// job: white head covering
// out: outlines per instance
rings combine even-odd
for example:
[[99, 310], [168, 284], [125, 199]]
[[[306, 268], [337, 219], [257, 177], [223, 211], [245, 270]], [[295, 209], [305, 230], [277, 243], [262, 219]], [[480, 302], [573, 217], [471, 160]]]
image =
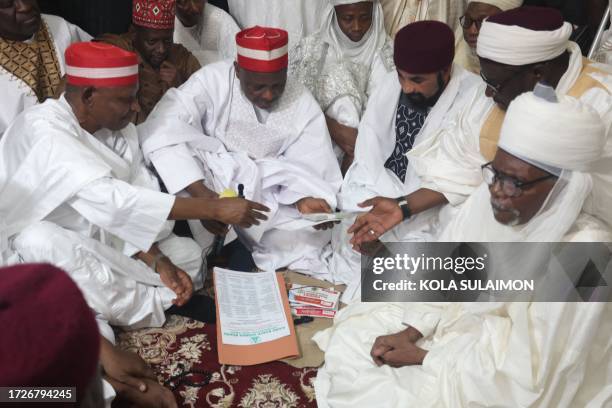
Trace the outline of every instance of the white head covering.
[[[320, 32], [322, 33], [324, 41], [329, 44], [331, 49], [336, 55], [336, 59], [346, 58], [353, 62], [361, 64], [370, 67], [376, 54], [383, 46], [387, 40], [387, 37], [384, 26], [384, 20], [382, 6], [378, 0], [330, 0], [329, 4], [325, 12]], [[359, 42], [354, 42], [345, 35], [338, 24], [334, 6], [359, 3], [361, 1], [370, 1], [374, 3], [373, 7], [372, 24], [369, 30]]]
[[468, 4], [476, 2], [478, 3], [482, 3], [494, 6], [504, 11], [519, 7], [523, 4], [523, 0], [468, 0]]
[[[575, 223], [587, 201], [591, 199], [597, 188], [612, 189], [610, 184], [593, 187], [592, 167], [602, 156], [606, 139], [605, 127], [599, 115], [590, 107], [568, 96], [558, 96], [558, 101], [550, 101], [540, 97], [542, 93], [551, 92], [537, 86], [535, 91], [523, 94], [514, 100], [507, 111], [500, 138], [499, 147], [509, 153], [548, 171], [549, 167], [562, 169], [559, 179], [540, 210], [527, 224], [513, 227], [500, 224], [495, 219], [491, 206], [488, 186], [484, 182], [466, 202], [456, 218], [445, 228], [440, 239], [451, 241], [506, 241], [553, 242], [560, 241]], [[604, 220], [606, 214], [594, 214]]]
[[606, 141], [606, 134], [605, 127], [598, 113], [591, 107], [571, 97], [559, 97], [561, 101], [549, 101], [536, 95], [551, 87], [543, 87], [539, 83], [534, 92], [521, 95], [508, 108], [500, 136], [498, 146], [512, 155], [566, 170], [588, 172], [591, 164], [595, 162], [601, 157]]
[[504, 64], [518, 66], [551, 60], [557, 57], [567, 50], [569, 45], [569, 39], [573, 31], [570, 23], [566, 22], [558, 29], [553, 31], [540, 31], [532, 30], [515, 25], [504, 25], [485, 20], [480, 30], [477, 45], [477, 56]]

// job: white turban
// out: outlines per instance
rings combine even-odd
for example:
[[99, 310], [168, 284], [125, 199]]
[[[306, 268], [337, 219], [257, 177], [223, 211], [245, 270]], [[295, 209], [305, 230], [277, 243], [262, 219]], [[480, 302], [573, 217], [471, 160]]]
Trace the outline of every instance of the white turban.
[[507, 111], [503, 125], [498, 146], [509, 153], [534, 162], [566, 170], [588, 172], [591, 164], [597, 161], [602, 155], [606, 141], [606, 132], [604, 124], [599, 115], [593, 108], [569, 96], [558, 96], [558, 102], [550, 102], [537, 95], [538, 87], [534, 93], [530, 92], [520, 95], [510, 105]]
[[522, 6], [524, 0], [469, 0], [468, 3], [474, 3], [474, 2], [486, 4], [497, 7], [503, 11], [509, 10], [515, 8]]
[[[609, 178], [599, 178], [592, 166], [601, 161], [606, 140], [604, 124], [597, 112], [590, 107], [571, 97], [556, 97], [552, 88], [538, 86], [534, 92], [525, 93], [514, 100], [508, 108], [500, 136], [499, 148], [521, 159], [547, 170], [551, 167], [562, 169], [559, 178], [539, 212], [526, 224], [515, 226], [502, 225], [495, 220], [490, 201], [489, 187], [484, 182], [464, 204], [461, 210], [442, 233], [439, 241], [510, 241], [553, 242], [562, 240], [583, 211], [609, 223], [611, 214], [609, 203], [611, 186]], [[554, 97], [547, 100], [539, 95], [546, 95], [547, 88]]]
[[559, 29], [552, 31], [540, 31], [532, 30], [515, 25], [506, 25], [490, 22], [485, 19], [480, 30], [477, 45], [477, 56], [508, 65], [518, 66], [551, 60], [557, 57], [567, 50], [569, 45], [569, 39], [572, 33], [572, 25], [566, 21]]

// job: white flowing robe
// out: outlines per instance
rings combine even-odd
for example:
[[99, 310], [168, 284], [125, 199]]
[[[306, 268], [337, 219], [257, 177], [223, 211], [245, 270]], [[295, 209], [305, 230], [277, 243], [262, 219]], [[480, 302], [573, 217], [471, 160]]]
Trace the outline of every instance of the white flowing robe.
[[[372, 26], [359, 43], [352, 42], [340, 29], [335, 11], [331, 4], [327, 6], [320, 29], [313, 34], [302, 39], [290, 52], [289, 72], [308, 88], [316, 98], [325, 114], [345, 126], [357, 129], [368, 100], [387, 73], [394, 70], [392, 42], [385, 32], [381, 5], [376, 0], [373, 7]], [[344, 153], [335, 143], [333, 147], [340, 160]]]
[[[318, 372], [315, 387], [319, 407], [353, 407], [357, 406], [396, 407], [517, 407], [602, 408], [612, 403], [612, 338], [609, 334], [612, 329], [612, 303], [538, 303], [516, 302], [512, 303], [358, 303], [350, 305], [339, 313], [332, 328], [316, 334], [314, 340], [325, 353], [325, 364]], [[377, 367], [370, 356], [370, 350], [376, 337], [400, 332], [410, 325], [420, 331], [424, 337], [416, 344], [429, 351], [422, 365], [397, 368], [387, 366]], [[594, 218], [583, 215], [565, 236], [564, 241], [611, 241], [612, 235]]]
[[[38, 104], [38, 100], [33, 90], [24, 82], [0, 66], [0, 89], [2, 89], [2, 94], [0, 97], [2, 108], [0, 111], [0, 137], [19, 113], [31, 106]], [[60, 17], [42, 14], [42, 18], [49, 28], [49, 33], [52, 37], [54, 43], [57, 59], [59, 63], [62, 77], [65, 73], [64, 52], [73, 42], [90, 41], [92, 37], [77, 26], [69, 23]]]
[[281, 28], [289, 32], [289, 47], [294, 46], [300, 39], [313, 33], [319, 28], [320, 22], [320, 17], [329, 0], [228, 0], [230, 14], [234, 17], [240, 27], [244, 29], [257, 25], [262, 26]]
[[[346, 174], [338, 198], [340, 209], [347, 211], [363, 211], [357, 204], [376, 196], [395, 197], [404, 196], [420, 188], [421, 184], [419, 177], [412, 168], [410, 159], [405, 182], [401, 182], [393, 172], [383, 166], [396, 145], [396, 112], [401, 90], [397, 74], [393, 72], [386, 75], [379, 88], [371, 98], [359, 128], [354, 161]], [[476, 76], [455, 65], [452, 72], [450, 81], [440, 98], [428, 115], [424, 125], [415, 140], [415, 147], [423, 143], [430, 143], [432, 138], [436, 138], [438, 129], [450, 125], [468, 101], [466, 98], [481, 80]], [[343, 300], [348, 301], [359, 297], [360, 283], [360, 254], [353, 250], [349, 242], [350, 237], [347, 231], [354, 221], [352, 217], [334, 228], [329, 261], [336, 282], [348, 284]], [[428, 211], [393, 229], [382, 238], [387, 241], [425, 241], [433, 236], [437, 225], [437, 211]]]
[[157, 182], [145, 167], [135, 127], [131, 124], [120, 132], [100, 131], [94, 136], [82, 129], [64, 97], [29, 108], [17, 118], [0, 142], [0, 243], [8, 262], [50, 262], [67, 271], [82, 291], [91, 308], [96, 312], [102, 334], [111, 341], [115, 339], [110, 325], [140, 327], [161, 326], [165, 320], [164, 310], [171, 306], [174, 293], [163, 285], [158, 275], [142, 262], [129, 257], [139, 251], [146, 251], [159, 240], [160, 249], [191, 276], [196, 288], [200, 285], [201, 250], [194, 241], [170, 235], [171, 224], [166, 220], [176, 198], [159, 192]]
[[[311, 196], [325, 199], [333, 210], [336, 206], [336, 195], [342, 179], [332, 148], [324, 117], [316, 101], [304, 88], [289, 77], [282, 97], [272, 112], [264, 112], [256, 109], [243, 94], [231, 60], [206, 66], [196, 73], [180, 88], [170, 90], [159, 103], [146, 122], [138, 127], [145, 157], [153, 163], [171, 194], [180, 193], [193, 182], [203, 180], [207, 187], [219, 193], [228, 188], [237, 190], [237, 184], [243, 184], [246, 198], [261, 202], [271, 209], [268, 221], [248, 229], [237, 229], [239, 236], [252, 250], [256, 265], [265, 271], [286, 267], [325, 278], [329, 275], [322, 258], [322, 249], [329, 242], [331, 233], [327, 231], [316, 231], [309, 227], [295, 232], [282, 227], [301, 217], [293, 204], [302, 198]], [[212, 236], [206, 234], [199, 223], [191, 223], [192, 231], [202, 246], [209, 244]]]
[[[481, 165], [487, 161], [481, 152], [481, 131], [495, 105], [492, 99], [485, 96], [486, 85], [483, 83], [470, 94], [471, 99], [452, 126], [441, 130], [438, 138], [431, 138], [429, 143], [423, 143], [416, 146], [408, 155], [416, 172], [421, 178], [424, 187], [443, 193], [451, 205], [459, 206], [483, 183]], [[570, 59], [569, 66], [556, 88], [557, 94], [571, 96], [579, 79], [587, 79], [587, 88], [579, 90], [578, 99], [596, 110], [602, 118], [608, 130], [612, 124], [612, 74], [612, 68], [601, 64], [589, 64], [596, 71], [584, 73], [584, 61], [577, 44], [570, 43]], [[593, 194], [593, 202], [586, 205], [585, 212], [598, 216], [612, 199], [612, 192], [598, 191]], [[612, 154], [612, 145], [608, 142], [605, 155], [608, 159]], [[601, 160], [607, 167], [607, 160]], [[611, 168], [608, 174], [612, 174]]]
[[185, 46], [198, 60], [202, 66], [222, 60], [235, 58], [237, 53], [236, 48], [235, 36], [240, 30], [233, 18], [223, 10], [211, 4], [207, 3], [204, 8], [203, 14], [196, 25], [192, 27], [185, 27], [178, 18], [175, 18], [174, 42]]

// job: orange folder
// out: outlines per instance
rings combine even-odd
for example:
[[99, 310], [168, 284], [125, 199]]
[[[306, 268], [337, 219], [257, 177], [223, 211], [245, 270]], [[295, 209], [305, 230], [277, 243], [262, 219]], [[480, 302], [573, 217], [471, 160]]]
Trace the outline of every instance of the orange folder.
[[219, 309], [216, 295], [215, 298], [217, 322], [216, 326], [218, 357], [220, 364], [246, 366], [269, 362], [291, 357], [299, 357], [300, 354], [295, 330], [291, 313], [284, 279], [281, 273], [277, 273], [277, 277], [282, 300], [290, 331], [290, 335], [268, 342], [252, 345], [229, 345], [222, 342], [221, 328], [219, 316]]

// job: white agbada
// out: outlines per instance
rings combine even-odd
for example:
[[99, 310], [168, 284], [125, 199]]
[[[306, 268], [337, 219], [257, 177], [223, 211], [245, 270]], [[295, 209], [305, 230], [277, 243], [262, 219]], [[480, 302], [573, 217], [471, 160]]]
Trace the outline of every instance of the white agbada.
[[[342, 180], [337, 162], [333, 152], [324, 117], [317, 103], [304, 87], [289, 76], [285, 90], [277, 106], [270, 112], [258, 109], [243, 95], [232, 61], [224, 61], [204, 67], [179, 88], [170, 90], [162, 99], [145, 123], [138, 127], [145, 157], [153, 163], [171, 194], [180, 193], [193, 182], [203, 180], [207, 187], [219, 193], [228, 188], [237, 191], [237, 184], [243, 184], [245, 197], [262, 203], [271, 209], [268, 221], [245, 230], [237, 229], [239, 236], [253, 251], [253, 257], [257, 266], [265, 271], [285, 267], [328, 278], [328, 272], [320, 254], [332, 235], [329, 231], [316, 231], [309, 227], [296, 231], [283, 230], [283, 225], [302, 217], [293, 204], [302, 198], [311, 196], [325, 199], [332, 208], [336, 208], [336, 195]], [[204, 246], [209, 245], [212, 238], [199, 223], [190, 223], [197, 241]]]
[[[433, 143], [422, 144], [414, 148], [409, 154], [416, 172], [423, 179], [423, 187], [442, 193], [454, 207], [462, 204], [482, 183], [481, 165], [491, 160], [499, 134], [497, 124], [501, 125], [505, 113], [496, 106], [492, 99], [485, 96], [486, 84], [481, 84], [471, 95], [471, 99], [452, 127], [442, 129], [439, 137], [430, 139]], [[595, 109], [601, 116], [608, 130], [612, 124], [612, 69], [608, 66], [584, 59], [577, 44], [557, 36], [552, 43], [560, 44], [570, 52], [569, 66], [557, 85], [556, 90], [558, 94], [572, 96]], [[550, 41], [533, 40], [530, 44], [525, 36], [511, 51], [504, 51], [504, 61], [515, 61], [523, 63], [540, 54], [535, 51], [539, 48], [545, 48]], [[606, 219], [611, 224], [608, 203], [612, 199], [610, 191], [598, 191], [593, 197], [587, 212]], [[481, 30], [478, 46], [480, 52], [484, 31]], [[612, 155], [612, 145], [607, 145], [607, 156]], [[612, 174], [612, 168], [601, 172], [600, 174]], [[521, 47], [525, 47], [525, 52], [521, 53]], [[487, 151], [483, 152], [483, 146]]]
[[228, 0], [229, 11], [241, 28], [244, 29], [257, 25], [261, 26], [282, 28], [289, 33], [289, 48], [293, 47], [300, 39], [313, 33], [319, 29], [322, 14], [328, 0]]
[[331, 0], [324, 11], [321, 27], [317, 32], [301, 40], [290, 54], [290, 73], [308, 88], [319, 103], [325, 114], [347, 127], [357, 128], [369, 97], [380, 83], [386, 74], [394, 69], [393, 58], [393, 45], [389, 37], [385, 34], [382, 8], [378, 0], [373, 1], [372, 25], [369, 30], [359, 42], [353, 42], [342, 31], [338, 23], [334, 6], [355, 3], [355, 0]]
[[[314, 339], [325, 352], [325, 366], [319, 370], [315, 385], [319, 407], [347, 407], [362, 406], [393, 407], [416, 406], [420, 407], [479, 406], [546, 408], [551, 407], [604, 407], [612, 400], [612, 387], [608, 384], [612, 370], [612, 341], [608, 333], [612, 328], [612, 303], [558, 303], [517, 302], [513, 303], [406, 303], [352, 304], [339, 313], [332, 328], [316, 334]], [[580, 170], [600, 157], [605, 140], [603, 125], [595, 112], [586, 108], [576, 115], [573, 102], [559, 109], [541, 106], [545, 101], [533, 102], [533, 94], [524, 95], [520, 113], [512, 118], [516, 127], [509, 127], [499, 144], [511, 151], [528, 147], [531, 152], [526, 158], [552, 166], [571, 162], [563, 172], [581, 176], [579, 182], [590, 181], [590, 175]], [[531, 241], [610, 241], [612, 235], [609, 228], [593, 218], [579, 216], [571, 211], [585, 203], [585, 196], [570, 186], [574, 177], [561, 177], [557, 184], [570, 180], [566, 187], [556, 188], [569, 194], [551, 194], [541, 211], [523, 227], [505, 227], [499, 224], [493, 218], [488, 197], [477, 196], [473, 206], [464, 206], [453, 229], [444, 233], [444, 241], [511, 241], [515, 239]], [[429, 351], [422, 365], [397, 368], [375, 366], [369, 353], [376, 337], [400, 332], [410, 325], [425, 336], [416, 344]], [[550, 143], [548, 152], [532, 141], [546, 142], [555, 138], [560, 135], [559, 143]], [[582, 141], [575, 137], [585, 128], [595, 132]], [[541, 120], [533, 128], [524, 120], [541, 115]], [[552, 131], [546, 125], [557, 120], [562, 123]], [[486, 214], [482, 211], [484, 206], [490, 207]], [[556, 223], [564, 227], [551, 228]]]
[[142, 262], [129, 257], [139, 251], [146, 251], [157, 241], [161, 250], [192, 277], [195, 287], [200, 286], [201, 249], [193, 240], [170, 235], [172, 224], [166, 221], [176, 198], [159, 192], [157, 182], [145, 167], [135, 127], [131, 124], [120, 132], [100, 131], [93, 135], [82, 129], [63, 95], [59, 100], [48, 100], [23, 112], [9, 128], [0, 142], [0, 218], [4, 224], [0, 230], [0, 241], [7, 263], [24, 262], [49, 262], [67, 271], [80, 288], [91, 308], [96, 311], [102, 334], [112, 342], [115, 335], [108, 324], [131, 327], [158, 327], [165, 322], [164, 311], [172, 305], [175, 294], [163, 285], [158, 275]]
[[[38, 103], [38, 100], [33, 90], [24, 82], [0, 65], [0, 87], [2, 90], [0, 116], [0, 138], [11, 122], [25, 109]], [[64, 52], [69, 45], [75, 42], [90, 41], [92, 37], [77, 26], [69, 23], [62, 18], [56, 16], [42, 14], [42, 22], [47, 25], [49, 33], [52, 37], [58, 62], [61, 72], [62, 77], [65, 73]]]
[[[340, 209], [347, 211], [363, 211], [357, 204], [376, 196], [395, 197], [404, 196], [420, 188], [420, 181], [409, 163], [404, 183], [390, 170], [384, 166], [394, 149], [396, 142], [396, 122], [397, 106], [401, 92], [401, 87], [396, 72], [386, 74], [379, 88], [371, 98], [359, 128], [359, 134], [355, 150], [355, 160], [345, 176], [338, 198]], [[470, 90], [478, 85], [480, 78], [454, 65], [449, 83], [437, 102], [429, 113], [421, 130], [415, 140], [415, 147], [437, 136], [437, 131], [440, 127], [449, 126], [468, 100], [465, 98], [470, 95]], [[360, 254], [353, 250], [349, 242], [350, 236], [347, 231], [354, 221], [354, 217], [346, 220], [334, 228], [329, 256], [330, 270], [334, 270], [334, 278], [336, 282], [348, 284], [342, 300], [349, 301], [359, 297], [361, 277], [360, 264]], [[386, 241], [425, 241], [432, 237], [437, 225], [437, 211], [430, 211], [417, 216], [405, 225], [400, 225], [381, 238]]]
[[175, 19], [174, 42], [185, 46], [198, 60], [202, 66], [225, 59], [232, 58], [236, 55], [236, 49], [235, 36], [241, 30], [232, 17], [223, 10], [209, 3], [206, 2], [203, 13], [196, 25], [192, 27], [185, 27], [177, 16]]

